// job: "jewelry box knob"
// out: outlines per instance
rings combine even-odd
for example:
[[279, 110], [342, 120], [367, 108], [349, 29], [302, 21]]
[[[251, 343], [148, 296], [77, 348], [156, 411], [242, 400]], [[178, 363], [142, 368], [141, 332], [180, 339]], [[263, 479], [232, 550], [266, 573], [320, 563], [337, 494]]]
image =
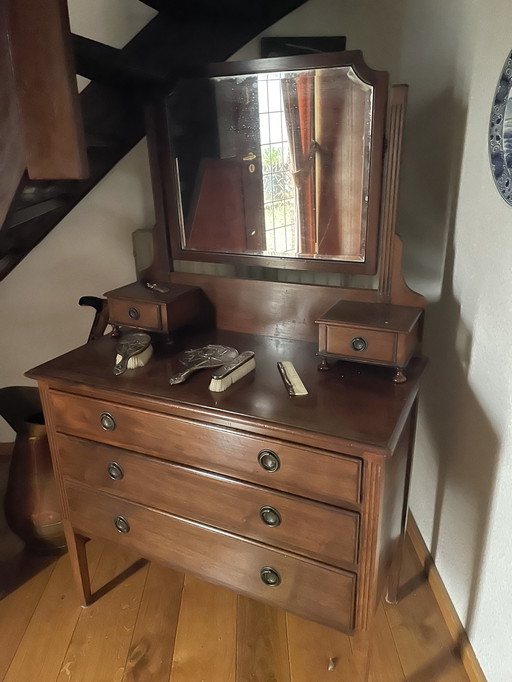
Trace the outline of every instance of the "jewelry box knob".
[[366, 340], [362, 337], [356, 337], [352, 339], [351, 344], [352, 349], [357, 352], [361, 352], [367, 349], [368, 345]]

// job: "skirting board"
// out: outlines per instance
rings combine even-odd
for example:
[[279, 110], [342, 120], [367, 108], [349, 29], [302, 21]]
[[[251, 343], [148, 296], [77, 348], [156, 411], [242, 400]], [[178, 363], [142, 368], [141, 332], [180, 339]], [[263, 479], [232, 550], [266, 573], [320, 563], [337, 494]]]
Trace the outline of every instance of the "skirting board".
[[412, 544], [413, 548], [425, 570], [426, 577], [451, 636], [458, 647], [461, 660], [470, 682], [487, 682], [466, 633], [439, 573], [411, 512], [408, 513], [407, 534]]

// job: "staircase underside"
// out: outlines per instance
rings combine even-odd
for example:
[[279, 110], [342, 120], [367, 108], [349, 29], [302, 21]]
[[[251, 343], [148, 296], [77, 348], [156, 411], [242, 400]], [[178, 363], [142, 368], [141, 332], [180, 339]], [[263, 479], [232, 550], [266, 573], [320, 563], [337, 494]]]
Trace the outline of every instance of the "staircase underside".
[[90, 173], [88, 178], [83, 180], [36, 181], [23, 177], [6, 219], [0, 231], [0, 280], [6, 276], [114, 166], [145, 135], [144, 116], [145, 105], [153, 98], [167, 95], [181, 76], [193, 73], [206, 63], [223, 61], [270, 25], [302, 4], [304, 0], [265, 0], [258, 3], [241, 3], [237, 0], [218, 1], [200, 0], [182, 5], [170, 0], [147, 0], [147, 4], [160, 11], [121, 51], [78, 36], [73, 37], [76, 72], [93, 79], [80, 95], [80, 99]]

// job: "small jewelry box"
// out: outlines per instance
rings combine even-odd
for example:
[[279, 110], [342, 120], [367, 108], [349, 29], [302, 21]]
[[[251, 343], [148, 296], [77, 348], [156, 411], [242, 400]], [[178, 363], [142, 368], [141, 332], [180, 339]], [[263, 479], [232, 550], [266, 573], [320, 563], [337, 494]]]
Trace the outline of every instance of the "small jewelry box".
[[400, 384], [407, 379], [402, 370], [406, 367], [418, 346], [420, 340], [423, 309], [418, 307], [402, 306], [375, 302], [367, 303], [348, 301], [339, 301], [315, 322], [319, 325], [319, 354], [325, 357], [322, 368], [328, 369], [326, 358], [330, 357], [357, 362], [391, 366], [397, 369], [393, 380]]
[[106, 293], [109, 310], [109, 322], [115, 327], [127, 327], [149, 331], [169, 334], [174, 330], [185, 325], [198, 322], [202, 314], [204, 315], [207, 301], [201, 288], [192, 286], [171, 283], [163, 285], [154, 285], [150, 286], [136, 282]]

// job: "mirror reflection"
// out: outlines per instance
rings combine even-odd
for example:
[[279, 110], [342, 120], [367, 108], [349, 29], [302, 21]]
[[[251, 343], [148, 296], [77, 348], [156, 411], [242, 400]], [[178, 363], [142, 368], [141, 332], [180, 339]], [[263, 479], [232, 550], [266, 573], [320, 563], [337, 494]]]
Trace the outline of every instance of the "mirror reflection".
[[183, 81], [170, 98], [168, 111], [181, 200], [181, 239], [183, 250], [363, 262], [365, 258], [373, 97], [373, 87], [361, 80], [350, 66], [345, 66]]

